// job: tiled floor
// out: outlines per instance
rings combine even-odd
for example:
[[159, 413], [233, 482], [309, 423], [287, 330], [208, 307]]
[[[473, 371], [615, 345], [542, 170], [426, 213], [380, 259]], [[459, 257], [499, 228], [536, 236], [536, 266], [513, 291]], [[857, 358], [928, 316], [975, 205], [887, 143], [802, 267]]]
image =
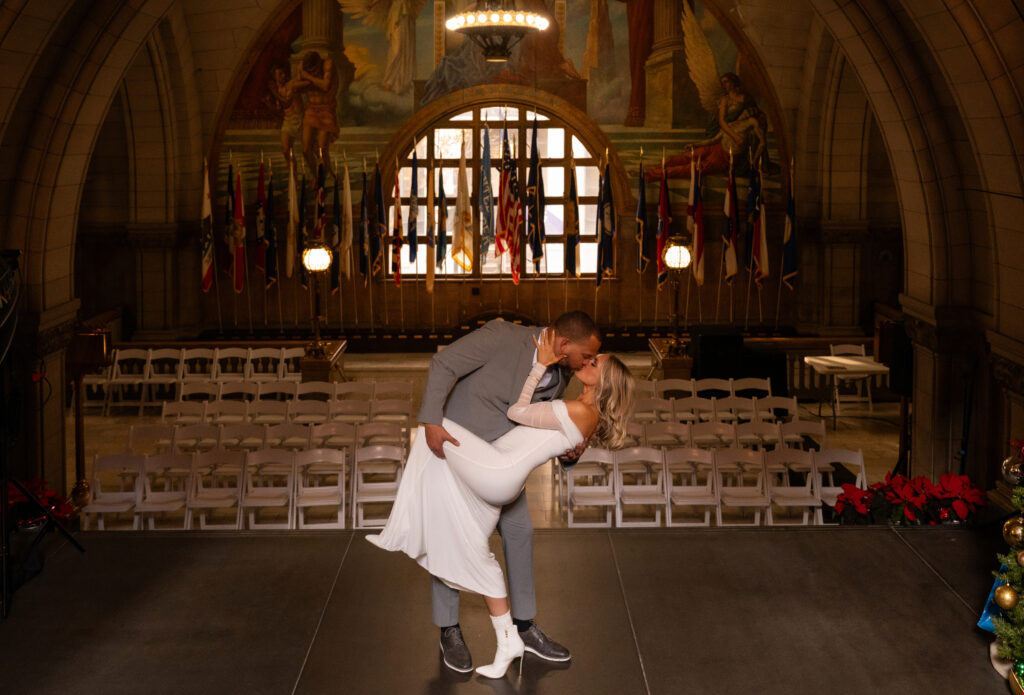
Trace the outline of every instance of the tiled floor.
[[[845, 405], [834, 430], [828, 406], [821, 413], [826, 423], [828, 447], [863, 450], [869, 483], [884, 479], [885, 474], [893, 468], [898, 457], [898, 404], [890, 402], [875, 403], [873, 414], [863, 405]], [[138, 416], [135, 409], [114, 409], [111, 415], [87, 414], [85, 418], [85, 441], [86, 463], [88, 468], [96, 454], [120, 453], [126, 449], [129, 427], [134, 423], [159, 422], [158, 409], [148, 408], [145, 415]], [[383, 354], [379, 355], [349, 355], [346, 359], [346, 376], [357, 380], [406, 379], [413, 383], [416, 399], [421, 392], [430, 358], [430, 354]], [[526, 487], [535, 528], [562, 528], [566, 526], [565, 515], [552, 482], [551, 467], [547, 464], [537, 469], [529, 478]], [[649, 369], [648, 353], [628, 353], [622, 355], [634, 374], [643, 378]], [[69, 416], [67, 429], [68, 479], [73, 481], [74, 444], [73, 421]], [[818, 403], [801, 403], [800, 418], [818, 420]], [[571, 385], [565, 396], [572, 398], [578, 393]]]
[[[501, 681], [451, 673], [439, 662], [437, 629], [430, 622], [428, 577], [409, 557], [375, 549], [356, 531], [308, 533], [82, 533], [83, 555], [51, 536], [45, 544], [46, 570], [15, 593], [11, 616], [0, 627], [0, 691], [28, 695], [68, 692], [138, 695], [232, 693], [250, 695], [300, 693], [392, 694], [497, 693], [673, 695], [926, 693], [973, 694], [1008, 692], [987, 659], [991, 636], [973, 627], [988, 592], [999, 535], [941, 528], [899, 529], [865, 527], [812, 529], [605, 531], [537, 531], [534, 556], [539, 626], [573, 651], [570, 663], [551, 665], [527, 654], [520, 679], [516, 662]], [[481, 598], [466, 594], [459, 618], [477, 666], [493, 655], [494, 637]]]

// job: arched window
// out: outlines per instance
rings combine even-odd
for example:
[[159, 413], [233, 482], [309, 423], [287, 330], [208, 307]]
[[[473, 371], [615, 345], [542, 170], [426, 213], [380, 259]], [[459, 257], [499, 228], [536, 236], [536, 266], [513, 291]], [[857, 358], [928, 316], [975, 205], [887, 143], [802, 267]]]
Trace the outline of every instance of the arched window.
[[[407, 249], [402, 249], [401, 274], [422, 276], [426, 269], [426, 230], [427, 222], [426, 193], [428, 168], [442, 178], [448, 205], [447, 253], [436, 269], [437, 275], [487, 277], [510, 274], [510, 264], [506, 253], [499, 262], [493, 243], [482, 259], [480, 253], [480, 222], [478, 193], [485, 127], [489, 132], [491, 190], [493, 194], [496, 227], [502, 154], [502, 129], [507, 128], [513, 159], [517, 164], [521, 201], [525, 195], [531, 152], [530, 144], [533, 121], [537, 119], [539, 160], [544, 186], [545, 249], [539, 273], [535, 273], [524, 224], [520, 232], [522, 279], [549, 276], [561, 277], [564, 273], [565, 211], [569, 200], [570, 162], [575, 165], [579, 206], [580, 246], [580, 274], [593, 276], [597, 260], [596, 214], [599, 183], [598, 159], [569, 125], [554, 114], [528, 105], [505, 102], [501, 104], [483, 104], [445, 116], [431, 123], [415, 143], [417, 162], [417, 233], [419, 249], [415, 263], [410, 263]], [[451, 258], [451, 235], [454, 224], [460, 150], [464, 141], [465, 147], [468, 192], [473, 212], [473, 238], [474, 260], [472, 271], [463, 269]], [[412, 188], [412, 142], [399, 161], [399, 189], [403, 220], [407, 234]], [[390, 234], [394, 219], [394, 203], [388, 209]], [[435, 177], [435, 204], [439, 206], [439, 179]], [[393, 272], [389, 253], [388, 272]]]

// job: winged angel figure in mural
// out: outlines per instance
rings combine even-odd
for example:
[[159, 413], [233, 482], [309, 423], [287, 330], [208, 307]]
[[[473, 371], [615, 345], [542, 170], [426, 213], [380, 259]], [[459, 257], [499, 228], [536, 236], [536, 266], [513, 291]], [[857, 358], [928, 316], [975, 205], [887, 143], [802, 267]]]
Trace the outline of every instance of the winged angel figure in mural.
[[[691, 158], [698, 158], [700, 171], [706, 173], [720, 173], [728, 170], [730, 151], [734, 153], [738, 166], [760, 161], [766, 154], [767, 118], [754, 99], [746, 93], [738, 76], [730, 71], [719, 76], [713, 52], [690, 3], [683, 2], [682, 22], [687, 63], [690, 76], [697, 88], [702, 106], [709, 113], [710, 121], [707, 131], [708, 138], [694, 144], [688, 152], [668, 158], [664, 164], [669, 178], [689, 178]], [[652, 180], [661, 178], [661, 166], [655, 166], [645, 170], [645, 179]]]
[[398, 94], [404, 93], [411, 87], [415, 73], [415, 22], [426, 0], [338, 0], [343, 12], [350, 14], [384, 31], [388, 44], [388, 50], [382, 88]]

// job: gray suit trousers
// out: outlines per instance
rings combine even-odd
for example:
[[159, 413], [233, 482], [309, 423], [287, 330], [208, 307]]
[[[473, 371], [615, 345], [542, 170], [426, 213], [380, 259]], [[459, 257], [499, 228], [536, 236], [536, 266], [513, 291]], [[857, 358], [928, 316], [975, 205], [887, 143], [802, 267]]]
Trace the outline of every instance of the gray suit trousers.
[[[534, 586], [532, 549], [533, 529], [527, 503], [527, 496], [525, 490], [515, 500], [502, 508], [497, 527], [502, 539], [512, 616], [520, 620], [532, 620], [536, 614], [536, 604]], [[459, 592], [451, 588], [435, 577], [432, 577], [432, 615], [434, 623], [439, 627], [451, 626], [459, 622]]]

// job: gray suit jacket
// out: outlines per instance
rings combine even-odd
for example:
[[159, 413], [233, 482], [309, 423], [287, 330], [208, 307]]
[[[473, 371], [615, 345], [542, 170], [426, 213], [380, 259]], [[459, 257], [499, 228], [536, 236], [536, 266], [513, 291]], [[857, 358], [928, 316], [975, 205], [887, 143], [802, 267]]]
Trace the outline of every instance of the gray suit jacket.
[[[527, 327], [499, 320], [492, 320], [480, 328], [456, 341], [433, 357], [429, 370], [418, 419], [423, 424], [439, 424], [445, 416], [487, 441], [493, 441], [513, 428], [515, 424], [506, 415], [509, 406], [518, 399], [526, 379], [532, 369], [535, 350], [534, 337], [539, 335], [542, 329], [538, 327]], [[561, 398], [571, 377], [571, 369], [557, 366], [548, 387], [536, 389], [532, 400], [536, 402]]]

